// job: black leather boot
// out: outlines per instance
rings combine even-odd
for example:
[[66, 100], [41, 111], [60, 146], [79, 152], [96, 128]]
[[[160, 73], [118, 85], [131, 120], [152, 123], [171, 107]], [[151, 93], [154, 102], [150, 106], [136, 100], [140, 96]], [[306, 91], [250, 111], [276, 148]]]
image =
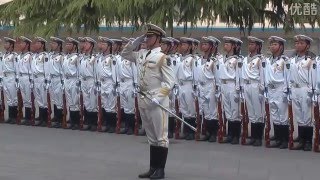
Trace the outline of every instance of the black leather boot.
[[287, 125], [281, 125], [280, 128], [281, 132], [280, 130], [281, 134], [281, 145], [278, 147], [281, 149], [286, 149], [288, 148], [289, 132], [289, 126]]
[[250, 137], [249, 141], [246, 142], [245, 145], [253, 145], [255, 142], [257, 138], [257, 128], [256, 123], [251, 123], [251, 129], [250, 127], [251, 131], [251, 139]]
[[292, 150], [303, 150], [306, 142], [305, 141], [305, 127], [301, 126], [298, 126], [298, 131], [299, 143], [298, 145], [293, 147]]
[[156, 147], [154, 146], [150, 146], [150, 166], [148, 171], [139, 175], [138, 177], [141, 178], [150, 178], [150, 177], [155, 171], [157, 167], [156, 168], [157, 164], [156, 159], [158, 156], [158, 154], [156, 154]]
[[157, 162], [157, 167], [153, 174], [150, 177], [150, 179], [164, 179], [165, 175], [165, 171], [164, 171], [167, 159], [168, 149], [169, 148], [163, 147], [157, 147], [157, 151], [159, 156], [156, 158], [158, 159]]
[[257, 128], [255, 143], [254, 142], [253, 146], [258, 147], [258, 146], [262, 146], [262, 139], [265, 125], [263, 124], [265, 123], [256, 123], [256, 130]]

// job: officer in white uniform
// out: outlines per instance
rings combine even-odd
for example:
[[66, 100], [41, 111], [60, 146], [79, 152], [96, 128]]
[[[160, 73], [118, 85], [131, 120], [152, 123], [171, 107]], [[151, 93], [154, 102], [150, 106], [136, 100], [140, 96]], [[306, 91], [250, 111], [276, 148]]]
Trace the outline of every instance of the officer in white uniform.
[[216, 78], [216, 64], [218, 60], [217, 55], [217, 51], [218, 45], [220, 41], [213, 37], [210, 36], [206, 37], [202, 37], [201, 41], [200, 50], [204, 53], [201, 59], [201, 63], [198, 70], [199, 74], [199, 83], [200, 97], [199, 99], [200, 107], [204, 116], [204, 122], [202, 123], [206, 125], [206, 135], [201, 140], [212, 142], [216, 142], [216, 139], [219, 126], [218, 122], [217, 105], [215, 96]]
[[239, 144], [239, 140], [241, 131], [241, 127], [240, 104], [240, 91], [238, 85], [236, 85], [236, 77], [240, 50], [239, 45], [243, 42], [239, 39], [234, 37], [227, 37], [223, 37], [224, 41], [224, 50], [226, 53], [225, 57], [219, 59], [218, 64], [219, 68], [218, 73], [219, 75], [218, 80], [218, 84], [220, 84], [222, 96], [222, 101], [224, 113], [226, 118], [228, 122], [228, 134], [227, 139], [224, 140], [225, 143]]
[[313, 123], [314, 119], [313, 114], [313, 102], [314, 93], [313, 88], [315, 84], [315, 78], [312, 78], [316, 75], [316, 71], [313, 67], [314, 60], [308, 55], [308, 51], [310, 47], [313, 40], [309, 37], [305, 35], [294, 35], [296, 55], [289, 60], [290, 64], [290, 84], [292, 96], [292, 104], [293, 118], [298, 124], [298, 132], [300, 139], [299, 144], [292, 149], [296, 150], [300, 150], [311, 151], [312, 147], [313, 131]]
[[263, 85], [266, 91], [264, 92], [268, 99], [270, 116], [270, 124], [273, 124], [275, 142], [270, 145], [271, 148], [277, 148], [284, 149], [288, 148], [289, 133], [288, 110], [288, 95], [287, 88], [289, 85], [287, 79], [286, 80], [288, 73], [286, 67], [286, 62], [289, 58], [283, 55], [284, 49], [284, 44], [286, 40], [280, 37], [276, 36], [270, 36], [268, 40], [269, 40], [269, 48], [272, 55], [264, 60], [263, 63], [265, 63], [265, 67], [263, 67], [264, 79]]
[[247, 145], [260, 146], [262, 145], [262, 140], [264, 129], [264, 102], [263, 91], [264, 87], [262, 86], [263, 82], [262, 77], [261, 79], [262, 73], [262, 66], [263, 55], [261, 54], [262, 44], [264, 41], [258, 38], [252, 36], [248, 36], [248, 45], [249, 55], [244, 58], [242, 63], [241, 74], [241, 80], [244, 92], [244, 99], [246, 107], [249, 120], [251, 124], [251, 138]]
[[96, 131], [97, 129], [97, 93], [96, 88], [97, 74], [98, 63], [97, 65], [97, 58], [93, 54], [93, 50], [94, 46], [96, 43], [96, 41], [90, 37], [84, 37], [85, 41], [83, 50], [84, 50], [85, 55], [84, 53], [83, 59], [81, 59], [79, 66], [79, 72], [81, 84], [81, 88], [83, 96], [84, 108], [84, 116], [85, 124], [88, 124], [87, 128], [84, 129], [89, 129], [92, 131]]
[[35, 37], [34, 44], [33, 42], [32, 48], [35, 52], [33, 55], [33, 59], [31, 65], [31, 70], [33, 79], [33, 83], [34, 87], [33, 89], [35, 97], [35, 101], [38, 105], [39, 109], [39, 117], [36, 122], [35, 126], [46, 126], [47, 124], [48, 109], [47, 108], [48, 103], [47, 100], [47, 93], [46, 89], [48, 85], [45, 80], [48, 75], [48, 70], [45, 66], [48, 61], [48, 54], [44, 51], [46, 51], [46, 47], [45, 45], [47, 41], [44, 39], [40, 37]]
[[98, 71], [98, 79], [101, 84], [101, 94], [103, 113], [103, 118], [106, 125], [106, 131], [109, 133], [114, 133], [115, 131], [117, 119], [116, 104], [116, 100], [117, 96], [116, 92], [117, 70], [117, 63], [118, 65], [117, 59], [113, 57], [112, 52], [112, 47], [113, 41], [109, 38], [98, 36], [99, 41], [100, 53], [99, 60]]
[[[181, 61], [178, 68], [176, 77], [179, 84], [179, 105], [180, 105], [179, 109], [185, 121], [195, 127], [196, 125], [196, 115], [195, 100], [195, 96], [199, 96], [197, 84], [198, 85], [197, 77], [198, 78], [197, 65], [198, 67], [197, 58], [193, 54], [193, 39], [184, 37], [181, 37], [180, 40], [181, 45], [180, 49], [182, 54]], [[184, 129], [185, 140], [194, 140], [194, 133], [187, 125]]]
[[14, 48], [15, 46], [16, 40], [8, 37], [4, 37], [4, 48], [6, 52], [2, 54], [0, 54], [1, 66], [1, 71], [2, 79], [0, 83], [3, 89], [5, 97], [6, 97], [6, 102], [8, 106], [8, 114], [9, 118], [7, 122], [10, 123], [15, 123], [16, 121], [17, 116], [18, 112], [17, 105], [18, 102], [17, 97], [16, 76], [17, 76], [16, 70], [17, 66], [17, 56], [18, 54], [14, 52]]
[[174, 77], [172, 68], [168, 65], [172, 64], [161, 51], [160, 45], [161, 39], [165, 35], [165, 31], [158, 27], [152, 24], [147, 25], [148, 30], [146, 34], [147, 38], [146, 43], [149, 50], [143, 50], [137, 53], [133, 52], [144, 38], [145, 35], [139, 37], [134, 41], [127, 44], [122, 53], [123, 58], [132, 61], [136, 61], [141, 55], [146, 58], [141, 62], [137, 62], [139, 71], [139, 83], [140, 91], [152, 98], [152, 102], [144, 96], [140, 96], [139, 101], [139, 108], [141, 116], [147, 135], [150, 145], [150, 167], [149, 171], [143, 174], [139, 175], [139, 178], [163, 179], [165, 175], [164, 170], [167, 158], [169, 141], [168, 140], [168, 113], [159, 107], [158, 103], [169, 109], [169, 95], [170, 91], [174, 85]]
[[57, 37], [50, 37], [51, 43], [50, 41], [51, 50], [51, 54], [50, 52], [49, 57], [48, 66], [51, 68], [48, 68], [49, 75], [48, 77], [48, 81], [50, 84], [49, 88], [51, 97], [51, 101], [53, 102], [54, 108], [54, 116], [52, 120], [56, 124], [52, 127], [59, 128], [62, 126], [63, 112], [63, 89], [64, 83], [63, 78], [62, 63], [63, 65], [64, 54], [62, 53], [63, 43], [65, 41]]
[[65, 48], [66, 52], [63, 62], [63, 67], [62, 65], [63, 71], [65, 88], [66, 98], [67, 107], [69, 107], [71, 129], [75, 130], [79, 129], [80, 121], [80, 101], [79, 103], [80, 90], [79, 73], [78, 69], [80, 58], [78, 53], [78, 47], [79, 41], [76, 40], [70, 37], [67, 37], [66, 40]]
[[32, 53], [30, 52], [31, 46], [32, 41], [28, 38], [24, 36], [20, 36], [19, 39], [18, 44], [18, 48], [21, 53], [18, 56], [17, 73], [18, 71], [18, 82], [20, 86], [22, 98], [23, 100], [23, 105], [25, 108], [25, 119], [24, 123], [27, 125], [31, 125], [31, 96], [31, 86], [32, 77], [31, 79], [32, 74], [31, 71]]

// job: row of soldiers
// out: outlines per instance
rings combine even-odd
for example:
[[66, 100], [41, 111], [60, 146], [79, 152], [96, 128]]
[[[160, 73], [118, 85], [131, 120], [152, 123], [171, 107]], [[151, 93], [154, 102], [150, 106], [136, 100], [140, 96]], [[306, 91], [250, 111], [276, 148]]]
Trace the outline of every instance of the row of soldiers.
[[[313, 39], [304, 35], [295, 35], [295, 54], [289, 57], [284, 54], [286, 40], [280, 37], [272, 36], [268, 39], [271, 56], [266, 57], [261, 52], [263, 40], [252, 36], [248, 37], [248, 47], [249, 55], [244, 58], [241, 54], [242, 41], [234, 37], [223, 37], [223, 46], [224, 54], [217, 53], [220, 40], [212, 36], [202, 37], [200, 41], [193, 38], [183, 37], [176, 39], [171, 37], [163, 38], [161, 48], [163, 53], [167, 55], [167, 64], [173, 68], [175, 76], [175, 85], [170, 94], [170, 110], [180, 116], [188, 123], [197, 129], [196, 133], [187, 126], [181, 126], [181, 122], [177, 120], [173, 116], [169, 116], [169, 138], [175, 137], [179, 139], [191, 140], [195, 139], [204, 141], [237, 144], [249, 145], [262, 146], [264, 136], [266, 147], [286, 148], [310, 151], [314, 142], [314, 148], [318, 150], [319, 122], [319, 112], [318, 101], [320, 74], [317, 65], [320, 59], [313, 56], [309, 51]], [[92, 37], [87, 37], [75, 39], [69, 37], [65, 40], [55, 37], [50, 38], [51, 53], [46, 52], [46, 39], [37, 36], [33, 41], [26, 37], [22, 36], [16, 39], [4, 37], [6, 52], [1, 55], [1, 80], [9, 108], [9, 121], [14, 123], [21, 110], [17, 108], [20, 98], [25, 109], [24, 124], [30, 124], [35, 112], [33, 100], [39, 105], [39, 116], [36, 125], [46, 125], [50, 120], [50, 101], [49, 94], [54, 107], [54, 121], [57, 127], [61, 126], [68, 109], [72, 129], [90, 129], [94, 131], [102, 122], [106, 122], [107, 131], [114, 132], [119, 126], [122, 119], [125, 123], [125, 127], [119, 133], [132, 134], [139, 124], [139, 115], [136, 98], [139, 87], [137, 83], [137, 72], [145, 73], [138, 65], [121, 57], [122, 46], [135, 40], [126, 38], [118, 39], [110, 39], [106, 37], [99, 37], [97, 43]], [[298, 124], [298, 139], [293, 140], [294, 124]], [[98, 45], [99, 53], [93, 54], [94, 45]], [[143, 41], [136, 51], [146, 48]], [[270, 138], [269, 131], [273, 129], [274, 138]], [[19, 54], [14, 52], [15, 46], [18, 46]], [[251, 137], [247, 133], [250, 122]], [[203, 55], [196, 54], [198, 47]], [[61, 52], [65, 42], [65, 53]], [[300, 142], [294, 147], [294, 140]], [[152, 67], [152, 62], [148, 62], [148, 66]]]

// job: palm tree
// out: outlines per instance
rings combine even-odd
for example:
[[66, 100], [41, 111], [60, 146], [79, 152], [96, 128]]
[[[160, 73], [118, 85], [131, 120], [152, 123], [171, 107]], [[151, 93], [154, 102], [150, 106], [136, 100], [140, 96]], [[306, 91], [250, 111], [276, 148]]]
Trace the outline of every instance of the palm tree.
[[[214, 26], [215, 20], [219, 17], [226, 22], [227, 25], [233, 24], [239, 27], [239, 30], [244, 33], [250, 33], [255, 23], [260, 23], [264, 28], [266, 20], [269, 21], [271, 26], [278, 28], [281, 24], [286, 31], [292, 31], [296, 24], [310, 23], [314, 29], [320, 22], [320, 12], [315, 16], [306, 16], [292, 15], [286, 11], [287, 7], [294, 3], [314, 3], [320, 7], [319, 0], [237, 0], [40, 0], [15, 0], [0, 6], [0, 25], [11, 25], [15, 26], [14, 32], [16, 35], [25, 34], [32, 34], [48, 36], [58, 34], [62, 30], [69, 32], [79, 32], [88, 33], [97, 32], [101, 23], [107, 26], [117, 26], [120, 28], [128, 24], [133, 25], [137, 31], [145, 23], [151, 22], [167, 28], [171, 31], [171, 35], [173, 35], [173, 26], [175, 21], [179, 25], [183, 25], [185, 33], [191, 27], [195, 26], [200, 22], [207, 24], [208, 28]], [[265, 9], [269, 3], [271, 6], [271, 10]]]

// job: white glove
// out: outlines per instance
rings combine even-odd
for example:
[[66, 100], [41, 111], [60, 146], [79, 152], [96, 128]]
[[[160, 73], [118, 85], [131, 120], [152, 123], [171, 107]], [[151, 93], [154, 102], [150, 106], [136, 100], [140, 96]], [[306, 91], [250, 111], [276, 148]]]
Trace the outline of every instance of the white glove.
[[132, 42], [133, 47], [134, 46], [136, 46], [140, 45], [140, 43], [144, 40], [145, 36], [146, 35], [142, 35], [138, 37]]
[[237, 95], [234, 96], [234, 101], [235, 103], [239, 103], [240, 99], [241, 98]]
[[152, 98], [152, 102], [156, 104], [160, 104], [160, 103], [156, 98]]
[[306, 102], [307, 100], [307, 104], [309, 104], [313, 103], [312, 100], [312, 98], [311, 97], [307, 97]]
[[264, 98], [263, 94], [259, 94], [258, 96], [260, 104], [261, 103], [263, 103], [264, 99]]
[[288, 98], [287, 93], [283, 93], [282, 100], [284, 103], [288, 102]]

